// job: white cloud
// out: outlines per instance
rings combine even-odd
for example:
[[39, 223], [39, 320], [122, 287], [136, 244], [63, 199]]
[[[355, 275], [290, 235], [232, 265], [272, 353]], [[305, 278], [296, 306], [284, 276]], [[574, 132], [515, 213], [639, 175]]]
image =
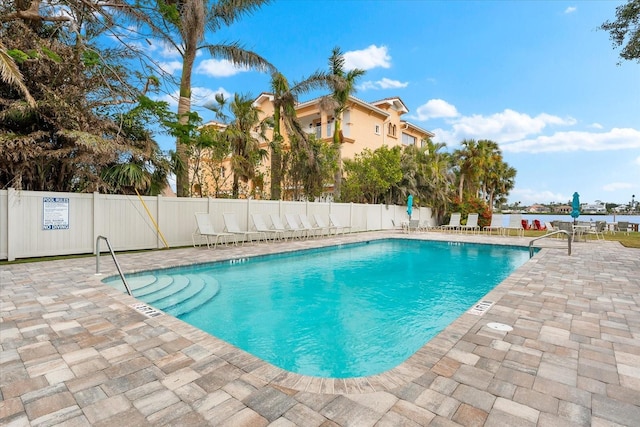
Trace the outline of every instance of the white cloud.
[[640, 165], [640, 157], [637, 157], [634, 162], [636, 164]]
[[[219, 93], [223, 94], [226, 99], [233, 95], [221, 87], [216, 90], [200, 87], [193, 87], [191, 101], [193, 107], [203, 106], [211, 102], [215, 102], [215, 95]], [[162, 101], [166, 101], [171, 107], [177, 108], [179, 96], [179, 90], [177, 90], [171, 94], [167, 94], [158, 99]]]
[[500, 145], [504, 152], [526, 152], [531, 153], [554, 152], [591, 151], [605, 151], [640, 148], [640, 130], [628, 128], [614, 128], [607, 132], [595, 133], [580, 131], [558, 132], [550, 136], [539, 136], [533, 139], [526, 139]]
[[382, 78], [382, 79], [375, 82], [371, 81], [367, 81], [358, 86], [358, 90], [366, 90], [391, 89], [404, 88], [408, 86], [409, 82], [401, 82], [397, 80], [394, 80], [386, 78]]
[[177, 71], [182, 69], [182, 62], [178, 61], [172, 61], [168, 62], [159, 62], [158, 64], [161, 69], [165, 72], [172, 75]]
[[[572, 118], [563, 118], [544, 113], [538, 115], [534, 117], [508, 109], [503, 110], [505, 111], [487, 116], [480, 115], [462, 116], [451, 120], [452, 129], [446, 132], [451, 139], [443, 142], [460, 141], [464, 139], [488, 139], [500, 142], [518, 141], [530, 135], [540, 134], [548, 125], [574, 125], [577, 121]], [[420, 107], [417, 112], [420, 114]]]
[[250, 68], [234, 65], [231, 61], [225, 60], [207, 59], [200, 62], [195, 69], [195, 73], [205, 75], [212, 77], [228, 77], [243, 72], [250, 71]]
[[357, 68], [367, 70], [378, 67], [386, 68], [390, 68], [391, 64], [391, 56], [388, 54], [386, 46], [378, 47], [374, 45], [371, 45], [365, 49], [346, 52], [343, 55], [345, 63], [343, 67], [347, 70], [351, 70]]
[[170, 94], [166, 94], [162, 96], [157, 99], [159, 101], [164, 101], [168, 103], [170, 107], [177, 107], [178, 104], [179, 92], [177, 89], [174, 93]]
[[441, 99], [431, 99], [426, 103], [417, 108], [417, 116], [413, 117], [418, 120], [423, 121], [434, 118], [451, 118], [459, 116], [459, 114], [455, 106]]
[[571, 7], [567, 7], [564, 12], [565, 14], [569, 14], [573, 13], [577, 11], [577, 7], [573, 6], [569, 6]]
[[619, 182], [613, 182], [615, 183], [610, 183], [602, 186], [602, 191], [612, 192], [626, 189], [633, 188], [633, 185], [629, 183]]
[[542, 190], [544, 191], [532, 189], [515, 188], [510, 192], [509, 199], [515, 201], [519, 201], [522, 205], [529, 206], [536, 203], [547, 203], [554, 202], [565, 203], [572, 198], [571, 197], [560, 193], [556, 193], [546, 190]]
[[232, 97], [232, 94], [227, 91], [222, 87], [220, 87], [216, 90], [212, 90], [207, 88], [197, 87], [192, 89], [192, 105], [203, 106], [207, 104], [215, 102], [215, 94], [222, 94], [225, 99]]
[[164, 41], [156, 39], [145, 39], [145, 43], [139, 43], [138, 46], [145, 51], [155, 57], [158, 56], [165, 59], [176, 58], [180, 58], [180, 53], [174, 46], [169, 44]]
[[590, 128], [599, 129], [603, 129], [603, 126], [601, 124], [597, 123], [591, 123], [593, 124], [589, 125]]

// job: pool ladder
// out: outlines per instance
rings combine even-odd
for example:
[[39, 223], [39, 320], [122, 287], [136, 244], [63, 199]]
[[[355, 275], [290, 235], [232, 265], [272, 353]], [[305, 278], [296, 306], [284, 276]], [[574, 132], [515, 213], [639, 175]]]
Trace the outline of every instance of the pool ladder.
[[99, 262], [100, 258], [100, 248], [99, 246], [100, 240], [104, 240], [106, 243], [115, 265], [127, 292], [132, 297], [132, 293], [118, 262], [114, 252], [106, 236], [98, 236], [96, 239], [96, 275], [100, 274]]
[[534, 250], [533, 243], [538, 240], [553, 236], [559, 234], [564, 234], [567, 236], [568, 248], [568, 254], [570, 257], [571, 253], [571, 247], [572, 235], [568, 232], [564, 230], [558, 230], [533, 239], [530, 241], [529, 246], [529, 250], [530, 258], [532, 258], [534, 254]]

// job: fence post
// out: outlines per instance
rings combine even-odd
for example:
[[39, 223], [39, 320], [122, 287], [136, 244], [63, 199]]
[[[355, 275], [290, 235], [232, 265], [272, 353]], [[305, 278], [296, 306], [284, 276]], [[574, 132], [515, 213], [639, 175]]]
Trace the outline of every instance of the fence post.
[[250, 229], [250, 212], [251, 198], [247, 198], [246, 201], [246, 230], [249, 231]]
[[9, 186], [7, 197], [7, 257], [8, 261], [14, 261], [16, 258], [17, 236], [14, 237], [15, 231], [19, 229], [17, 222], [21, 216], [18, 211], [14, 213], [14, 205], [19, 203], [15, 189]]
[[160, 249], [165, 247], [160, 234], [162, 229], [161, 224], [162, 224], [161, 219], [162, 205], [161, 207], [162, 201], [162, 197], [160, 193], [155, 197], [157, 198], [156, 217], [156, 221], [157, 227], [155, 231], [156, 237], [156, 249]]
[[93, 192], [92, 195], [92, 236], [93, 254], [96, 255], [96, 246], [98, 245], [93, 245], [97, 238], [101, 234], [101, 230], [98, 229], [102, 221], [99, 221], [98, 216], [101, 211], [99, 204], [99, 200], [100, 196], [99, 192]]

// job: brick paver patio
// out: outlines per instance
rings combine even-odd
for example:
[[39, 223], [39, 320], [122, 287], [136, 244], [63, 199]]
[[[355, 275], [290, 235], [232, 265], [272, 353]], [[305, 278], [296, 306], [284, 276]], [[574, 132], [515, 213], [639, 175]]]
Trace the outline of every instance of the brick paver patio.
[[[615, 242], [574, 243], [572, 256], [567, 256], [566, 249], [544, 249], [482, 299], [495, 302], [483, 315], [464, 314], [399, 367], [372, 377], [344, 380], [305, 377], [283, 371], [168, 315], [149, 318], [130, 306], [136, 300], [100, 283], [101, 279], [116, 272], [108, 256], [102, 260], [103, 276], [95, 276], [95, 257], [0, 266], [0, 425], [119, 426], [171, 425], [262, 426], [388, 426], [459, 425], [512, 426], [640, 426], [640, 250], [627, 249]], [[382, 232], [357, 234], [298, 242], [259, 244], [214, 249], [191, 248], [118, 255], [124, 271], [141, 270], [332, 244], [395, 236], [430, 239], [527, 245], [529, 239], [455, 234]], [[513, 326], [509, 332], [488, 328], [490, 321]]]

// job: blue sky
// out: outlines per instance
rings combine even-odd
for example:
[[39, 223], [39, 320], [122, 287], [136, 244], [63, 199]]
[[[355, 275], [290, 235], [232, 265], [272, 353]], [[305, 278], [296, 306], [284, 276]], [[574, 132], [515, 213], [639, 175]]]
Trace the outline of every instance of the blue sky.
[[[640, 65], [634, 61], [621, 63], [607, 33], [596, 28], [606, 20], [613, 20], [619, 1], [434, 1], [351, 0], [337, 1], [277, 0], [231, 26], [207, 38], [210, 43], [238, 41], [276, 66], [291, 81], [298, 81], [319, 69], [325, 69], [334, 45], [342, 48], [348, 66], [367, 69], [355, 95], [367, 102], [398, 95], [410, 110], [403, 118], [436, 134], [435, 140], [454, 150], [464, 138], [491, 139], [499, 143], [505, 160], [519, 172], [508, 201], [529, 205], [535, 203], [568, 202], [577, 190], [583, 202], [629, 203], [633, 194], [640, 199]], [[213, 118], [212, 113], [200, 107], [217, 92], [257, 95], [270, 89], [268, 74], [238, 69], [205, 54], [198, 56], [193, 77], [194, 107], [206, 121]], [[154, 56], [178, 77], [181, 70], [175, 54], [154, 45]], [[158, 138], [163, 149], [172, 149], [174, 141], [166, 136]], [[177, 101], [167, 94], [166, 99], [175, 107]], [[309, 94], [300, 101], [319, 95]], [[177, 88], [167, 90], [175, 96]]]

